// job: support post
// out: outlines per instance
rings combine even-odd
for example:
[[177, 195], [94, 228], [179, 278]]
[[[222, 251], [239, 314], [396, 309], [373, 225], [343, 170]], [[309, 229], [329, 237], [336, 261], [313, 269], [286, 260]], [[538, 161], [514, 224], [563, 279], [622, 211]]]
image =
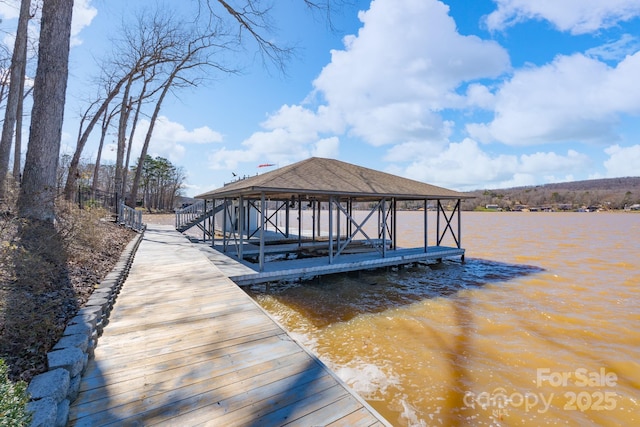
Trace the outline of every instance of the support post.
[[381, 204], [382, 212], [383, 210], [382, 221], [382, 257], [386, 259], [386, 236], [387, 226], [386, 221], [387, 223], [386, 206], [386, 199], [383, 199]]
[[265, 237], [265, 224], [266, 226], [265, 215], [266, 206], [265, 197], [265, 193], [263, 192], [261, 193], [260, 226], [260, 238], [259, 261], [259, 269], [261, 273], [264, 269], [264, 265]]
[[297, 199], [298, 207], [297, 205], [298, 219], [298, 247], [300, 248], [302, 244], [302, 213], [301, 202], [302, 200], [300, 195], [298, 195], [298, 201]]
[[285, 201], [285, 209], [286, 213], [285, 222], [285, 238], [289, 238], [290, 218], [290, 209], [289, 200]]
[[244, 237], [243, 233], [244, 223], [244, 196], [240, 196], [239, 200], [238, 219], [238, 223], [239, 231], [238, 229], [239, 237], [239, 244], [237, 253], [239, 260], [243, 261], [243, 253]]
[[428, 249], [428, 201], [426, 198], [424, 201], [424, 230], [423, 228], [424, 236], [424, 252], [427, 253]]
[[317, 233], [318, 239], [321, 235], [321, 203], [319, 200], [317, 203], [317, 215], [316, 219], [317, 223]]
[[337, 248], [340, 248], [341, 232], [341, 202], [339, 198], [336, 202], [336, 220], [337, 224], [336, 227], [337, 231], [336, 236], [336, 244]]
[[203, 232], [203, 242], [206, 242], [206, 229], [207, 231], [206, 224], [207, 220], [206, 216], [207, 208], [207, 201], [205, 198], [203, 205], [203, 213], [204, 217], [203, 222], [203, 228], [202, 226]]
[[213, 206], [213, 211], [211, 217], [210, 225], [211, 229], [210, 228], [211, 236], [211, 241], [212, 239], [211, 247], [215, 249], [215, 222], [216, 204], [217, 200], [213, 198], [212, 202]]
[[228, 199], [224, 197], [223, 220], [222, 230], [223, 236], [223, 252], [226, 253], [227, 249], [227, 224], [229, 213], [228, 209], [229, 209]]
[[333, 196], [330, 196], [329, 201], [328, 208], [328, 212], [329, 218], [328, 216], [329, 226], [329, 249], [328, 253], [329, 257], [329, 264], [333, 264], [333, 219], [332, 210], [333, 200], [334, 200]]
[[397, 199], [393, 197], [392, 223], [392, 249], [395, 250], [397, 249]]
[[457, 203], [458, 217], [458, 245], [457, 245], [460, 250], [461, 246], [461, 199], [458, 199]]
[[311, 204], [312, 219], [311, 223], [312, 227], [312, 242], [314, 242], [315, 244], [316, 238], [316, 220], [315, 222], [316, 214], [316, 201], [312, 200]]
[[440, 234], [440, 216], [442, 208], [441, 202], [438, 198], [437, 205], [437, 225], [436, 236], [437, 246], [440, 246], [441, 241]]

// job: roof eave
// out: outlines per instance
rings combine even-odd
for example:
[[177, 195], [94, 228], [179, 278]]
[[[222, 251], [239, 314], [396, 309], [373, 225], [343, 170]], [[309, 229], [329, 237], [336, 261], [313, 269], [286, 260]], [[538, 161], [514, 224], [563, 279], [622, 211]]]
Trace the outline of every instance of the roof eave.
[[368, 193], [348, 192], [317, 190], [303, 189], [255, 187], [248, 187], [240, 189], [223, 191], [216, 191], [194, 196], [198, 199], [218, 199], [230, 197], [251, 196], [251, 195], [258, 196], [264, 193], [267, 198], [269, 195], [280, 194], [295, 195], [302, 194], [312, 196], [331, 196], [350, 197], [362, 199], [370, 199], [395, 198], [403, 200], [448, 200], [469, 199], [474, 197], [461, 194], [448, 195], [426, 194], [402, 194], [380, 193]]

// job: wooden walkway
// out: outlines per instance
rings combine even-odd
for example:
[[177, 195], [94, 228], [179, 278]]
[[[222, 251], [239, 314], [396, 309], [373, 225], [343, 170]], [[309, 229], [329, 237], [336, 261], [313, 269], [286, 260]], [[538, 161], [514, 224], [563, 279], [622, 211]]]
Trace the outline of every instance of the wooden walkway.
[[312, 355], [290, 338], [282, 328], [182, 235], [169, 226], [151, 226], [147, 231], [135, 257], [132, 267], [91, 360], [81, 382], [80, 394], [70, 408], [69, 426], [129, 425], [134, 426], [158, 425], [263, 426], [297, 425], [302, 426], [389, 426], [387, 422]]

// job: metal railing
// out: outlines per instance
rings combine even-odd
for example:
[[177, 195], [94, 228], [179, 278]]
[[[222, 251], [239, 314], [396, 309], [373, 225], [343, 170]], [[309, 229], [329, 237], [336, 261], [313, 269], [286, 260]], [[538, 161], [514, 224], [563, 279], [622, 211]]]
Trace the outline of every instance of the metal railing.
[[142, 222], [142, 211], [138, 211], [125, 205], [124, 203], [120, 203], [118, 211], [118, 223], [133, 229], [134, 230], [139, 231], [143, 230], [144, 226]]
[[205, 212], [205, 200], [199, 200], [194, 203], [181, 209], [176, 210], [175, 215], [175, 224], [176, 230], [180, 228], [191, 223], [201, 217]]

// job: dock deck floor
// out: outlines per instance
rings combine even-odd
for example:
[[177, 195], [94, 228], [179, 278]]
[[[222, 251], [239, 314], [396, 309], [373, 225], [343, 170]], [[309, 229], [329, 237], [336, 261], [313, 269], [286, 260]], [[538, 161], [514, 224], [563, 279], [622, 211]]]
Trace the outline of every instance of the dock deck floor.
[[361, 398], [354, 393], [314, 356], [293, 340], [281, 327], [186, 238], [171, 227], [154, 225], [147, 229], [122, 290], [81, 382], [79, 396], [70, 407], [69, 426], [129, 425], [142, 426], [150, 425], [275, 426], [285, 425], [388, 426], [387, 422]]
[[[464, 256], [465, 250], [461, 248], [440, 246], [428, 246], [426, 253], [423, 248], [414, 248], [387, 250], [384, 258], [375, 250], [360, 253], [342, 254], [334, 259], [330, 265], [327, 256], [265, 262], [263, 271], [260, 271], [259, 264], [238, 258], [234, 246], [230, 245], [225, 253], [221, 244], [211, 247], [210, 242], [200, 242], [198, 246], [207, 256], [223, 273], [237, 284], [243, 286], [285, 280], [309, 279], [318, 276], [399, 265], [420, 262], [434, 261], [438, 259]], [[243, 253], [247, 256], [256, 254], [255, 245], [245, 244]], [[295, 252], [296, 244], [280, 245], [290, 247], [288, 252]], [[270, 248], [269, 253], [281, 253], [284, 249]]]

